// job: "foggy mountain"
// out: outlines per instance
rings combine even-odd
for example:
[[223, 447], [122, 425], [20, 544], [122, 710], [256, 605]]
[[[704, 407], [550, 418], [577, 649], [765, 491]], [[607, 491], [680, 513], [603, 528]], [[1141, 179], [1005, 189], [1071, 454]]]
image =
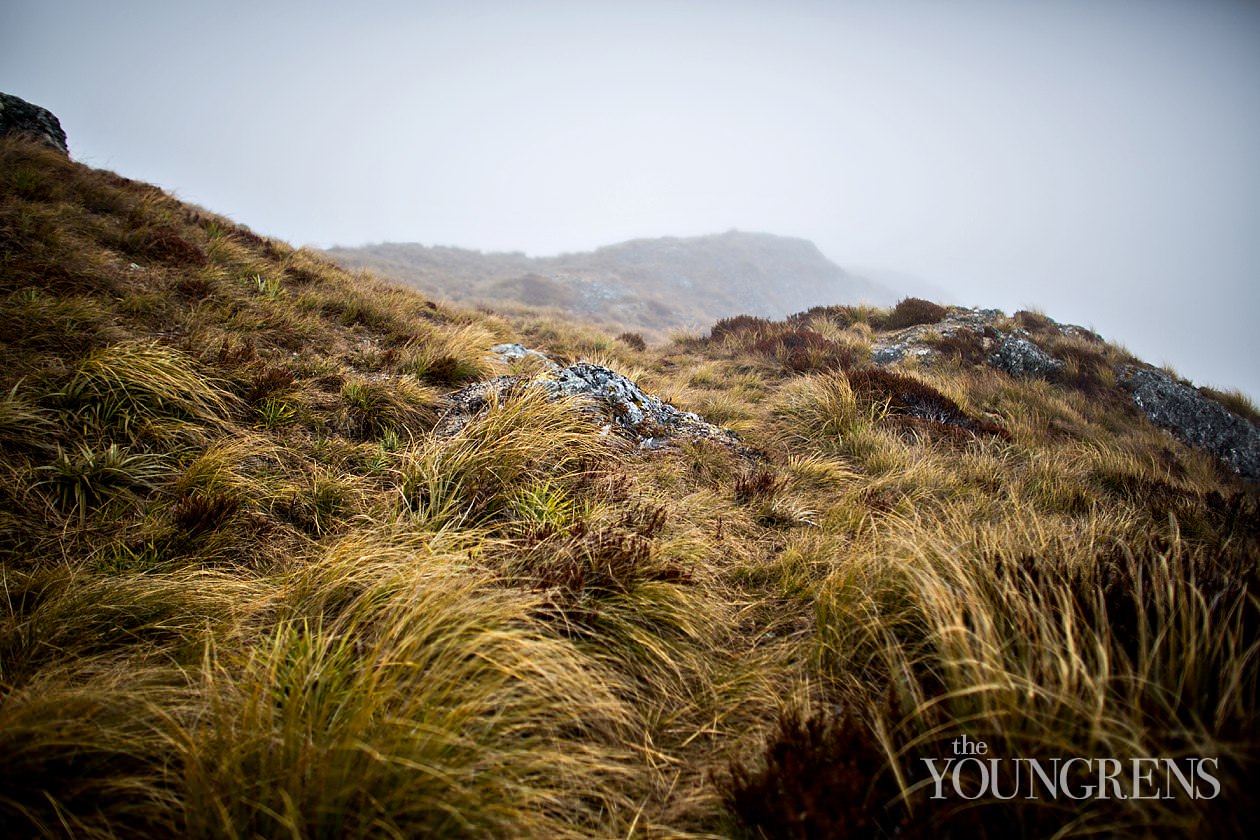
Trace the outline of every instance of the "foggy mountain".
[[820, 304], [855, 303], [890, 304], [898, 297], [893, 291], [862, 276], [846, 272], [827, 258], [808, 240], [761, 233], [730, 231], [722, 234], [632, 240], [587, 252], [532, 258], [520, 253], [485, 253], [457, 248], [400, 243], [331, 248], [324, 253], [345, 267], [369, 269], [407, 283], [428, 294], [466, 304], [493, 304], [497, 309], [512, 303], [557, 309], [658, 338], [671, 329], [701, 325], [742, 313], [777, 319]]

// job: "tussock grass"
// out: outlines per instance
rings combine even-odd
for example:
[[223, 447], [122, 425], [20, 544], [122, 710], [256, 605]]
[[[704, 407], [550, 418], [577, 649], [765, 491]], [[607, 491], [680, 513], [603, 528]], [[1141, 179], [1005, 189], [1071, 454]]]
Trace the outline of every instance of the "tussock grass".
[[159, 709], [161, 704], [177, 705], [183, 698], [170, 670], [131, 667], [94, 674], [51, 668], [36, 681], [6, 692], [0, 707], [0, 746], [6, 758], [0, 769], [0, 823], [17, 836], [58, 837], [62, 836], [115, 837], [126, 834], [167, 835], [179, 832], [179, 795], [168, 786], [163, 767], [167, 743], [167, 722]]
[[231, 397], [196, 371], [191, 361], [177, 351], [153, 342], [130, 342], [111, 345], [87, 356], [59, 396], [64, 407], [75, 420], [90, 428], [130, 434], [140, 426], [165, 418], [192, 420], [202, 425], [216, 424], [229, 411]]
[[432, 390], [407, 378], [378, 381], [356, 378], [348, 379], [341, 387], [340, 394], [344, 406], [340, 422], [349, 437], [357, 439], [378, 439], [391, 431], [399, 438], [412, 439], [432, 428], [437, 419], [437, 398]]
[[434, 384], [453, 386], [488, 377], [491, 373], [488, 348], [497, 342], [495, 336], [489, 331], [477, 324], [468, 324], [454, 330], [432, 331], [420, 339], [413, 340], [403, 351], [403, 369], [422, 379]]
[[[1240, 756], [1249, 754], [1257, 686], [1256, 606], [1245, 579], [1185, 545], [1178, 535], [1151, 535], [1126, 518], [1098, 517], [1073, 526], [1028, 515], [1022, 522], [978, 529], [972, 521], [906, 522], [895, 542], [882, 542], [879, 556], [860, 551], [828, 581], [819, 602], [819, 654], [824, 672], [873, 705], [883, 689], [896, 699], [885, 706], [905, 713], [882, 718], [893, 737], [906, 797], [923, 790], [923, 773], [910, 756], [949, 754], [944, 744], [962, 732], [991, 744], [995, 754], [1008, 757], [1110, 756]], [[1032, 834], [1048, 825], [1136, 833], [1162, 825], [1191, 826], [1199, 817], [1192, 808], [1101, 799], [1077, 805], [1074, 814], [1060, 813], [1047, 801], [989, 802], [978, 818]]]
[[575, 480], [592, 461], [607, 454], [596, 434], [595, 424], [575, 403], [549, 402], [542, 393], [526, 392], [503, 400], [493, 399], [486, 410], [448, 438], [430, 438], [405, 455], [399, 471], [398, 490], [403, 508], [425, 526], [437, 530], [447, 526], [477, 526], [509, 512], [514, 491], [544, 475], [560, 482]]
[[479, 586], [477, 577], [432, 567], [384, 578], [323, 616], [283, 621], [261, 638], [240, 662], [212, 650], [202, 670], [208, 712], [180, 732], [175, 744], [187, 763], [188, 832], [194, 836], [309, 834], [427, 836], [579, 836], [602, 827], [610, 811], [627, 808], [617, 787], [626, 775], [611, 737], [627, 718], [626, 709], [602, 689], [598, 670], [569, 646], [532, 629], [526, 600]]
[[57, 431], [56, 423], [52, 413], [30, 401], [25, 392], [19, 393], [23, 383], [16, 383], [0, 400], [0, 444], [7, 446], [46, 449], [52, 447], [50, 442]]
[[[1113, 368], [1131, 356], [1086, 334], [1063, 336], [1036, 312], [1013, 318], [1068, 364], [1057, 381], [1012, 379], [952, 348], [959, 363], [872, 369], [868, 358], [875, 333], [940, 318], [933, 305], [819, 307], [779, 322], [739, 316], [658, 347], [540, 311], [466, 312], [342, 269], [137, 183], [8, 138], [0, 142], [0, 755], [0, 824], [18, 836], [861, 837], [1242, 834], [1260, 810], [1247, 782], [1257, 774], [1258, 515], [1257, 491], [1147, 422], [1114, 385]], [[1214, 800], [928, 801], [922, 759], [944, 757], [961, 733], [1005, 757], [1220, 757], [1221, 795]], [[739, 430], [748, 452], [699, 439], [644, 452], [609, 434], [584, 407], [519, 388], [463, 423], [441, 416], [444, 396], [472, 380], [537, 370], [536, 360], [503, 366], [487, 348], [515, 340], [564, 362], [603, 361], [677, 405]]]

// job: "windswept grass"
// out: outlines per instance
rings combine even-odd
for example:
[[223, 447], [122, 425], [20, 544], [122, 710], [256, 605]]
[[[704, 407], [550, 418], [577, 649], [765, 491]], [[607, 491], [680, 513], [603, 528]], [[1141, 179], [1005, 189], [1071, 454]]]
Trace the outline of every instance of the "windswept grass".
[[[186, 763], [187, 830], [191, 836], [376, 835], [457, 837], [584, 836], [607, 827], [609, 812], [626, 809], [621, 789], [627, 773], [614, 739], [628, 711], [603, 689], [599, 670], [570, 646], [541, 632], [530, 619], [528, 599], [491, 589], [444, 558], [427, 557], [427, 568], [409, 567], [406, 555], [387, 559], [378, 549], [370, 562], [386, 565], [389, 572], [335, 608], [320, 591], [316, 602], [283, 604], [294, 615], [280, 621], [239, 656], [211, 649], [201, 670], [206, 712], [178, 729], [173, 745]], [[344, 549], [330, 559], [346, 575], [367, 558]]]
[[131, 435], [158, 429], [162, 420], [191, 421], [203, 426], [216, 424], [224, 419], [231, 404], [230, 396], [198, 372], [191, 361], [177, 351], [153, 342], [127, 342], [111, 345], [89, 354], [57, 397], [73, 423], [80, 425], [86, 434], [93, 432]]
[[[39, 146], [0, 140], [0, 756], [0, 825], [16, 837], [932, 837], [1245, 835], [1257, 820], [1260, 503], [1255, 489], [1147, 422], [1113, 381], [1125, 350], [1031, 312], [1013, 318], [1066, 364], [1053, 381], [1016, 379], [988, 367], [974, 342], [940, 340], [941, 362], [873, 367], [870, 348], [891, 329], [939, 322], [945, 310], [912, 298], [892, 308], [821, 306], [779, 322], [739, 315], [655, 349], [634, 334], [535, 311], [465, 312], [335, 266], [135, 182], [78, 165]], [[946, 761], [959, 737], [985, 741], [994, 759], [1219, 758], [1220, 794], [1210, 799], [932, 797], [925, 759]], [[468, 382], [540, 371], [540, 359], [504, 365], [487, 348], [517, 341], [564, 362], [605, 362], [676, 405], [738, 430], [744, 449], [698, 439], [646, 451], [605, 430], [587, 406], [516, 387], [466, 418], [445, 397]], [[1214, 396], [1253, 421], [1255, 409], [1235, 393]]]
[[503, 400], [493, 399], [485, 410], [448, 438], [430, 438], [402, 457], [398, 487], [401, 505], [418, 522], [431, 529], [484, 525], [509, 513], [515, 490], [545, 476], [560, 483], [572, 483], [597, 460], [608, 456], [592, 420], [574, 404], [548, 401], [541, 392], [525, 392]]
[[[844, 694], [866, 698], [889, 741], [890, 763], [912, 812], [930, 784], [920, 759], [949, 755], [948, 743], [962, 735], [987, 742], [996, 757], [1053, 758], [1215, 757], [1233, 774], [1254, 761], [1255, 704], [1258, 684], [1254, 572], [1188, 546], [1175, 534], [1152, 534], [1126, 519], [1091, 518], [1072, 528], [1047, 531], [1033, 518], [985, 528], [966, 521], [906, 522], [894, 542], [882, 541], [878, 555], [863, 549], [829, 579], [819, 600], [819, 664]], [[988, 799], [969, 817], [988, 829], [1035, 835], [1051, 830], [1143, 833], [1161, 826], [1189, 831], [1203, 820], [1226, 826], [1231, 819], [1207, 801], [1153, 802], [1103, 798], [1075, 804], [1022, 798], [1006, 803]], [[1247, 797], [1242, 776], [1224, 780], [1227, 797]], [[956, 820], [962, 801], [933, 818]], [[893, 698], [880, 706], [881, 691]]]

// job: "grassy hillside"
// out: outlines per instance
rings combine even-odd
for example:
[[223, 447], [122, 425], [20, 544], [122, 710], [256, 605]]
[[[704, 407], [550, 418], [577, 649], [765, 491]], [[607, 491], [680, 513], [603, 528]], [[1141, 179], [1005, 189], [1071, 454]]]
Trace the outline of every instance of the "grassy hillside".
[[740, 313], [779, 318], [818, 304], [893, 302], [894, 293], [863, 278], [843, 271], [806, 240], [756, 233], [732, 231], [717, 235], [632, 240], [586, 252], [534, 258], [517, 253], [482, 253], [463, 249], [394, 243], [328, 249], [327, 256], [351, 269], [368, 269], [410, 285], [431, 296], [461, 304], [487, 306], [497, 311], [546, 308], [618, 331], [638, 332], [651, 341], [665, 340], [673, 330], [703, 326]]
[[[1125, 351], [1064, 334], [1045, 341], [1072, 364], [1054, 381], [1011, 378], [957, 346], [937, 365], [870, 366], [871, 347], [915, 319], [913, 311], [834, 307], [779, 323], [737, 318], [649, 351], [564, 320], [460, 311], [335, 266], [139, 184], [18, 140], [0, 143], [0, 826], [11, 836], [345, 837], [934, 837], [1235, 835], [1254, 825], [1257, 813], [1257, 491], [1149, 423], [1108, 373]], [[513, 340], [563, 361], [590, 359], [621, 371], [671, 402], [739, 432], [747, 449], [681, 437], [663, 449], [640, 449], [607, 432], [576, 402], [511, 388], [453, 433], [438, 428], [446, 393], [505, 372], [532, 373], [536, 358], [501, 364], [485, 348]], [[1215, 798], [1023, 797], [935, 798], [925, 759], [948, 760], [962, 735], [1003, 759], [1217, 758]], [[961, 782], [966, 793], [981, 782], [976, 761]]]

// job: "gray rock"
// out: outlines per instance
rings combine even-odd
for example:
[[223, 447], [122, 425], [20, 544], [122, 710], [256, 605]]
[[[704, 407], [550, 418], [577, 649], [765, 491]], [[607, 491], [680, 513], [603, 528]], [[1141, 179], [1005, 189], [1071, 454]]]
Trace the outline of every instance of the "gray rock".
[[10, 94], [0, 93], [0, 136], [15, 134], [24, 135], [42, 141], [68, 155], [69, 154], [66, 135], [57, 117], [47, 110]]
[[489, 350], [500, 360], [506, 362], [516, 361], [526, 358], [536, 358], [542, 361], [549, 367], [555, 369], [560, 368], [549, 357], [538, 351], [527, 348], [518, 343], [506, 343], [493, 346]]
[[1253, 481], [1260, 480], [1260, 430], [1254, 425], [1193, 388], [1178, 382], [1157, 369], [1124, 366], [1119, 371], [1119, 381], [1131, 394], [1138, 407], [1156, 424], [1169, 430], [1184, 443], [1216, 456], [1242, 477]]
[[541, 378], [540, 382], [550, 390], [563, 396], [589, 398], [607, 407], [614, 423], [635, 436], [645, 439], [653, 437], [650, 433], [658, 428], [666, 430], [679, 427], [683, 422], [703, 424], [703, 419], [693, 413], [680, 411], [657, 397], [646, 393], [626, 377], [606, 367], [580, 361], [555, 373], [553, 377]]
[[708, 439], [732, 448], [743, 454], [755, 454], [741, 445], [733, 432], [709, 423], [694, 413], [681, 411], [657, 397], [644, 391], [626, 377], [606, 367], [584, 362], [580, 362], [565, 368], [557, 368], [532, 376], [503, 376], [469, 386], [446, 397], [448, 409], [437, 429], [438, 434], [454, 434], [494, 398], [522, 388], [541, 388], [554, 397], [578, 398], [606, 425], [608, 431], [646, 450], [663, 449], [676, 439]]
[[993, 309], [964, 309], [952, 307], [944, 318], [932, 324], [913, 325], [878, 336], [873, 343], [871, 358], [872, 363], [883, 366], [910, 360], [924, 366], [930, 366], [943, 358], [943, 354], [932, 346], [933, 339], [961, 334], [974, 334], [986, 347], [993, 342], [989, 336], [997, 334], [992, 324], [1003, 313]]
[[905, 345], [899, 344], [883, 346], [873, 350], [871, 357], [872, 364], [880, 365], [887, 365], [896, 363], [904, 358], [906, 351]]
[[1013, 376], [1028, 378], [1048, 378], [1059, 372], [1064, 364], [1051, 356], [1030, 340], [1027, 333], [1021, 329], [1016, 329], [1005, 337], [994, 353], [988, 358], [991, 365]]
[[917, 344], [913, 341], [884, 345], [876, 348], [872, 351], [871, 362], [877, 365], [888, 365], [903, 361], [908, 358], [913, 358], [924, 364], [930, 363], [939, 357], [940, 353], [929, 347]]

